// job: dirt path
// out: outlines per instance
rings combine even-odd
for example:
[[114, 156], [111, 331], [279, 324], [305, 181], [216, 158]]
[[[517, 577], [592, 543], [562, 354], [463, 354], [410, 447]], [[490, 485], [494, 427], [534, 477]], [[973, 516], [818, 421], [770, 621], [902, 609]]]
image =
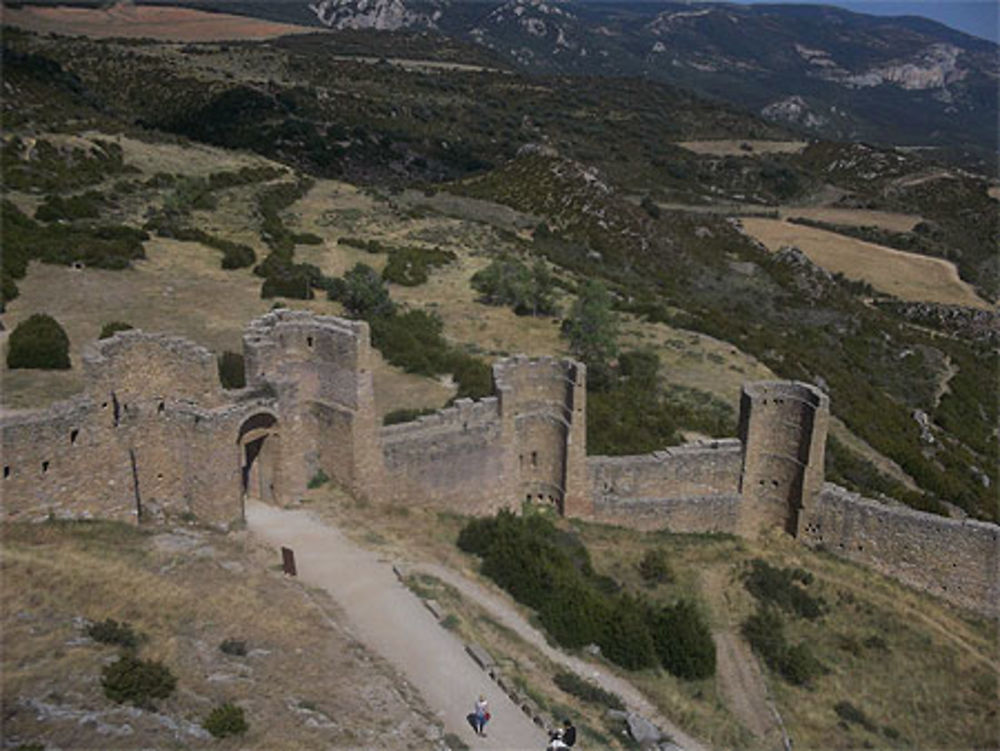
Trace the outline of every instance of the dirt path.
[[[254, 535], [276, 547], [287, 546], [294, 550], [300, 580], [328, 591], [344, 609], [354, 636], [395, 665], [417, 689], [441, 720], [446, 732], [455, 733], [473, 749], [543, 749], [547, 738], [468, 657], [461, 642], [440, 626], [414, 595], [398, 581], [389, 562], [354, 544], [336, 530], [305, 511], [287, 511], [248, 500], [246, 508], [248, 528]], [[494, 717], [484, 738], [477, 738], [465, 719], [479, 693], [486, 696]]]
[[706, 747], [685, 733], [667, 718], [661, 715], [657, 710], [633, 685], [589, 662], [567, 654], [550, 646], [542, 633], [529, 624], [511, 604], [506, 594], [497, 589], [480, 584], [449, 568], [431, 563], [408, 564], [407, 570], [437, 577], [489, 612], [492, 617], [515, 632], [552, 661], [565, 667], [619, 696], [630, 710], [638, 713], [648, 719], [673, 738], [674, 742], [686, 751], [702, 751]]
[[706, 597], [713, 612], [715, 622], [723, 625], [712, 632], [716, 646], [717, 660], [716, 679], [727, 707], [757, 738], [776, 748], [782, 747], [781, 732], [767, 697], [766, 684], [758, 663], [747, 646], [737, 635], [727, 615], [729, 610], [725, 602], [725, 572], [718, 569], [709, 569], [702, 572], [702, 591]]

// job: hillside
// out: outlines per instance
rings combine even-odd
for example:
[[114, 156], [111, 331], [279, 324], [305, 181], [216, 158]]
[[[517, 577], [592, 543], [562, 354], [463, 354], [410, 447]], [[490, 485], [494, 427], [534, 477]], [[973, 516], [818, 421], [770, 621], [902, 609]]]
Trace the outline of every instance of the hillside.
[[[397, 192], [406, 185], [484, 199], [536, 217], [531, 237], [506, 235], [495, 251], [545, 258], [564, 274], [567, 292], [586, 276], [611, 284], [621, 311], [645, 320], [708, 334], [759, 360], [778, 376], [820, 383], [830, 392], [835, 413], [854, 434], [898, 468], [889, 473], [912, 490], [903, 492], [848, 449], [831, 456], [832, 478], [870, 493], [884, 492], [937, 511], [958, 507], [975, 516], [994, 518], [996, 404], [983, 387], [995, 377], [994, 339], [975, 326], [954, 328], [949, 314], [937, 319], [948, 337], [926, 329], [935, 314], [904, 308], [875, 296], [863, 277], [834, 276], [790, 253], [768, 253], [725, 214], [798, 205], [905, 212], [918, 218], [908, 233], [861, 228], [873, 242], [944, 259], [988, 302], [997, 298], [996, 205], [983, 178], [889, 149], [821, 141], [792, 150], [755, 149], [750, 139], [785, 138], [788, 134], [756, 118], [661, 84], [564, 77], [534, 79], [489, 69], [426, 67], [338, 57], [336, 36], [288, 37], [271, 44], [195, 45], [49, 40], [11, 32], [5, 39], [7, 85], [19, 96], [5, 100], [4, 121], [9, 132], [120, 130], [146, 139], [167, 132], [229, 149], [247, 149], [318, 177], [335, 177]], [[3, 147], [7, 185], [24, 194], [23, 206], [37, 207], [32, 191], [79, 193], [88, 183], [65, 184], [65, 151], [33, 152], [16, 137]], [[103, 201], [132, 207], [116, 221], [163, 227], [160, 204], [178, 178], [162, 179], [148, 170], [145, 191]], [[239, 243], [256, 237], [246, 224], [261, 227], [258, 260], [276, 249], [294, 250], [253, 212], [243, 221]], [[708, 138], [736, 140], [740, 156], [694, 152], [681, 144]], [[128, 178], [129, 165], [95, 163], [93, 181]], [[292, 206], [309, 184], [274, 195], [280, 209]], [[916, 414], [928, 414], [932, 441]], [[321, 241], [333, 227], [309, 229]], [[35, 162], [33, 153], [51, 153], [51, 161]], [[657, 208], [656, 201], [673, 201], [670, 212]], [[312, 264], [326, 274], [322, 253]], [[155, 229], [160, 235], [176, 236], [177, 229]], [[312, 274], [306, 265], [287, 273]]]
[[[322, 0], [310, 6], [320, 22], [334, 29], [430, 30], [480, 45], [521, 69], [535, 73], [641, 77], [690, 87], [700, 93], [743, 106], [772, 120], [826, 138], [871, 141], [884, 144], [937, 146], [995, 161], [996, 145], [997, 46], [925, 19], [875, 17], [827, 6], [574, 2], [548, 3], [537, 0], [508, 0], [502, 3], [470, 3], [454, 2]], [[244, 12], [256, 13], [249, 3]]]
[[[832, 413], [825, 477], [891, 506], [902, 503], [940, 514], [997, 521], [997, 226], [996, 187], [983, 177], [894, 148], [804, 139], [784, 126], [659, 81], [519, 73], [500, 52], [422, 32], [390, 34], [362, 29], [252, 41], [199, 43], [50, 37], [4, 28], [2, 340], [34, 312], [53, 314], [69, 333], [70, 370], [3, 369], [2, 409], [44, 406], [81, 390], [81, 351], [111, 321], [188, 337], [218, 355], [238, 350], [245, 322], [279, 305], [337, 315], [364, 315], [343, 287], [359, 263], [399, 308], [375, 324], [374, 402], [380, 419], [402, 420], [490, 386], [486, 364], [503, 355], [570, 355], [561, 324], [592, 279], [608, 287], [622, 356], [608, 368], [620, 386], [591, 379], [588, 444], [594, 452], [650, 451], [694, 437], [734, 436], [741, 382], [785, 377], [815, 383], [830, 394]], [[346, 631], [343, 613], [320, 592], [278, 575], [277, 558], [240, 531], [223, 536], [182, 518], [173, 526], [151, 531], [92, 522], [3, 525], [3, 732], [18, 744], [142, 746], [458, 748], [408, 684]], [[996, 723], [996, 625], [779, 534], [748, 542], [724, 535], [672, 535], [555, 519], [561, 541], [590, 550], [595, 576], [612, 592], [659, 608], [690, 599], [707, 620], [720, 657], [715, 677], [684, 681], [657, 667], [628, 672], [585, 652], [568, 656], [641, 692], [656, 710], [700, 741], [724, 748], [771, 748], [781, 742], [782, 724], [757, 710], [773, 702], [795, 747], [988, 748]], [[590, 693], [556, 684], [561, 665], [537, 629], [537, 617], [479, 575], [479, 560], [455, 547], [465, 517], [402, 505], [382, 506], [320, 481], [290, 506], [315, 513], [399, 569], [415, 596], [439, 602], [442, 627], [490, 647], [519, 693], [553, 717], [576, 717], [587, 747], [628, 747], [628, 738]], [[762, 603], [745, 582], [760, 559], [823, 605], [816, 619], [784, 614], [780, 632], [816, 661], [810, 684], [799, 686], [752, 652], [742, 627]], [[178, 691], [153, 711], [115, 705], [100, 691], [100, 671], [115, 653], [86, 635], [87, 621], [126, 620], [148, 637], [137, 654], [164, 661], [178, 677]], [[752, 217], [782, 231], [833, 238], [843, 267], [828, 270], [810, 248], [766, 247]], [[250, 729], [243, 739], [214, 742], [200, 726], [208, 711], [227, 700], [246, 708]], [[481, 281], [495, 265], [545, 291], [541, 306], [492, 298]], [[659, 549], [668, 565], [661, 579], [647, 580], [640, 562]], [[224, 639], [246, 640], [245, 658], [220, 651]], [[914, 270], [930, 260], [943, 273], [932, 281]]]

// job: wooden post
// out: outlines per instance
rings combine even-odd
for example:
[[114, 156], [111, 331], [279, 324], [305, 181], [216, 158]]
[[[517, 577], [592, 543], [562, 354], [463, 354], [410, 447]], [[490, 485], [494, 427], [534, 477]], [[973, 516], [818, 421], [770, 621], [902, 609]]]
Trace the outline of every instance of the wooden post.
[[293, 550], [283, 546], [281, 549], [284, 575], [296, 576], [297, 572]]

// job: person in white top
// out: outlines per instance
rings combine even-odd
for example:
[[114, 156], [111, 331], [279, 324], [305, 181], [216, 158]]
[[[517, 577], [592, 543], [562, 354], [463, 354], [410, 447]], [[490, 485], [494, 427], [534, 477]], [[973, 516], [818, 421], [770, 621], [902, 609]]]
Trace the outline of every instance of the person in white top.
[[487, 702], [484, 695], [480, 695], [475, 704], [474, 719], [475, 717], [475, 729], [478, 735], [485, 736], [485, 727], [490, 718]]

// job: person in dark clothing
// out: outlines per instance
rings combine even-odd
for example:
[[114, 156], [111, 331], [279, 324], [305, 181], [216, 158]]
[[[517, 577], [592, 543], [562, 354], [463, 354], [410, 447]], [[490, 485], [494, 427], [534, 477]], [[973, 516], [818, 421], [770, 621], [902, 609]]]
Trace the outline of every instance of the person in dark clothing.
[[576, 729], [570, 720], [566, 719], [564, 722], [564, 727], [562, 733], [562, 742], [568, 747], [572, 747], [575, 745], [576, 737]]

